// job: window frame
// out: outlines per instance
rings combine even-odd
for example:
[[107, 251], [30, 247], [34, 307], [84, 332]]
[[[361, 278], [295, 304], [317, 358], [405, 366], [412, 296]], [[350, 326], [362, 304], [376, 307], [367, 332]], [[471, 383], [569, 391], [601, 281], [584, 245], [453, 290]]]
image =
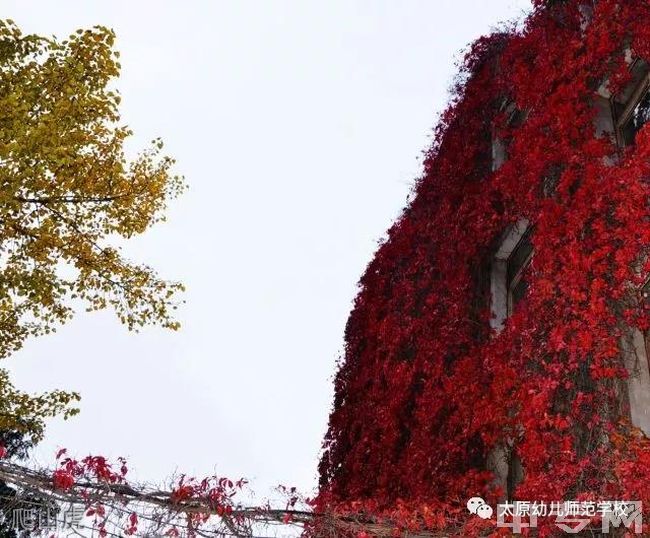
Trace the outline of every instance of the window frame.
[[[507, 228], [502, 234], [492, 257], [490, 276], [490, 308], [491, 314], [490, 325], [498, 334], [503, 328], [506, 321], [513, 311], [509, 306], [510, 286], [508, 271], [509, 264], [512, 255], [520, 245], [522, 239], [532, 233], [532, 227], [527, 219], [522, 218]], [[527, 269], [534, 254], [533, 249], [530, 258], [523, 267]]]
[[520, 248], [527, 242], [530, 243], [530, 239], [532, 232], [532, 228], [528, 227], [511, 253], [507, 263], [507, 281], [506, 285], [507, 289], [507, 317], [512, 316], [516, 307], [513, 294], [516, 288], [523, 278], [525, 272], [531, 265], [535, 251], [532, 245], [529, 253], [522, 262], [521, 265], [514, 275], [510, 279], [509, 274], [510, 266], [512, 259]]
[[[637, 80], [633, 80], [628, 87], [622, 93], [624, 94], [631, 91], [627, 97], [620, 99], [621, 95], [611, 97], [611, 104], [613, 120], [617, 145], [621, 150], [632, 145], [625, 141], [624, 132], [624, 128], [631, 119], [636, 108], [650, 91], [650, 64], [637, 57], [630, 65], [629, 69], [632, 73], [636, 69], [640, 69], [640, 76]], [[616, 107], [623, 107], [619, 112]]]

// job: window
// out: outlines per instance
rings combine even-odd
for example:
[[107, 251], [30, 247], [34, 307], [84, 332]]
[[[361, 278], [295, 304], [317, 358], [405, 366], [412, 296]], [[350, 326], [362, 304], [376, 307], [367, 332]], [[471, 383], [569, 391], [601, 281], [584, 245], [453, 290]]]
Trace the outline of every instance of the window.
[[[492, 171], [497, 171], [504, 163], [508, 158], [508, 152], [511, 141], [511, 135], [508, 133], [501, 133], [499, 128], [493, 124], [492, 141]], [[528, 111], [518, 109], [515, 103], [505, 98], [502, 103], [500, 113], [503, 114], [505, 122], [505, 130], [508, 131], [521, 127], [526, 120], [528, 115]]]
[[615, 122], [617, 140], [620, 147], [627, 147], [633, 145], [637, 134], [650, 119], [650, 67], [645, 61], [638, 59], [631, 64], [632, 82], [620, 95], [615, 97], [612, 102]]
[[531, 232], [528, 221], [522, 219], [507, 230], [501, 239], [500, 246], [494, 256], [491, 269], [491, 307], [492, 315], [491, 326], [498, 331], [502, 329], [506, 319], [512, 314], [516, 306], [525, 295], [528, 287], [527, 274], [526, 270], [532, 260], [533, 248], [530, 240]]
[[[492, 317], [490, 322], [493, 329], [501, 331], [505, 322], [525, 295], [528, 287], [527, 269], [530, 265], [534, 252], [531, 240], [531, 228], [527, 220], [522, 219], [506, 230], [500, 240], [500, 244], [492, 259], [491, 274], [491, 305]], [[524, 472], [521, 460], [517, 454], [516, 442], [513, 438], [501, 445], [494, 447], [488, 458], [488, 467], [495, 475], [495, 481], [503, 489], [506, 499], [512, 500], [517, 485], [523, 480]]]
[[643, 96], [633, 109], [630, 111], [629, 116], [619, 127], [623, 143], [627, 146], [632, 145], [634, 142], [636, 135], [640, 130], [650, 119], [650, 93], [648, 92], [648, 88], [645, 88]]
[[528, 283], [525, 272], [532, 259], [533, 251], [533, 247], [530, 241], [530, 230], [528, 230], [520, 240], [508, 259], [507, 276], [507, 288], [508, 296], [507, 301], [508, 305], [507, 312], [508, 316], [512, 315], [516, 306], [525, 295], [528, 288]]

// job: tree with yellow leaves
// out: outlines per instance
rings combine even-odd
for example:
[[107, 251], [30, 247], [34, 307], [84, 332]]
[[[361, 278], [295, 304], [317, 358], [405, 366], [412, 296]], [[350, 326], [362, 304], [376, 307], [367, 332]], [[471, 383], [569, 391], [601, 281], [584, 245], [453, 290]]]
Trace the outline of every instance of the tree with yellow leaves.
[[[119, 55], [113, 50], [115, 34], [103, 26], [78, 31], [66, 40], [23, 34], [11, 20], [0, 21], [0, 357], [5, 357], [21, 347], [26, 337], [50, 332], [73, 316], [75, 305], [84, 304], [89, 311], [111, 307], [131, 331], [149, 323], [176, 330], [178, 325], [173, 316], [182, 285], [160, 279], [150, 267], [131, 263], [120, 254], [119, 241], [142, 233], [163, 218], [169, 201], [184, 190], [183, 178], [172, 174], [173, 159], [161, 154], [162, 143], [158, 140], [132, 161], [125, 158], [124, 143], [132, 131], [120, 124], [118, 93], [110, 86], [120, 72]], [[62, 412], [78, 395], [56, 392], [35, 398], [14, 390], [5, 372], [0, 369], [0, 430], [19, 432], [37, 441], [43, 433], [43, 418]]]

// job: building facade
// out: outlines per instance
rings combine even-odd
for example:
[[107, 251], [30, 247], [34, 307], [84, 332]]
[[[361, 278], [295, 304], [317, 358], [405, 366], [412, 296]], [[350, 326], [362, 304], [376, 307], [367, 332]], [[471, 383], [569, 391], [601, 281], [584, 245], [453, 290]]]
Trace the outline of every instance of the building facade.
[[638, 0], [538, 1], [523, 25], [478, 40], [467, 54], [450, 106], [442, 117], [412, 198], [365, 272], [346, 330], [346, 352], [335, 382], [335, 399], [320, 469], [322, 492], [339, 501], [370, 502], [374, 507], [439, 505], [452, 506], [476, 494], [492, 499], [560, 500], [582, 496], [649, 497], [644, 485], [650, 477], [650, 397], [649, 342], [650, 146], [650, 5]]

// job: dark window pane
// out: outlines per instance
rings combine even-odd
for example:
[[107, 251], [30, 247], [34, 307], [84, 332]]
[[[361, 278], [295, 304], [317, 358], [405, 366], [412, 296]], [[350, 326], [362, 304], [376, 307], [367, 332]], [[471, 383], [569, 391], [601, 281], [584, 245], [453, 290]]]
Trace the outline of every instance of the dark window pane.
[[640, 130], [650, 119], [650, 92], [646, 92], [633, 111], [629, 119], [622, 127], [622, 134], [625, 145], [630, 145], [634, 143], [636, 135]]
[[526, 233], [508, 259], [508, 270], [507, 279], [508, 288], [510, 288], [512, 283], [515, 278], [522, 270], [528, 262], [533, 250], [533, 246], [530, 240], [530, 234]]
[[517, 282], [512, 288], [511, 293], [511, 304], [513, 309], [525, 295], [528, 288], [528, 282], [523, 278]]
[[533, 252], [533, 246], [530, 240], [530, 231], [528, 231], [521, 239], [508, 259], [507, 274], [508, 304], [509, 315], [511, 314], [514, 308], [525, 295], [528, 288], [528, 282], [526, 281], [524, 272], [531, 259]]

